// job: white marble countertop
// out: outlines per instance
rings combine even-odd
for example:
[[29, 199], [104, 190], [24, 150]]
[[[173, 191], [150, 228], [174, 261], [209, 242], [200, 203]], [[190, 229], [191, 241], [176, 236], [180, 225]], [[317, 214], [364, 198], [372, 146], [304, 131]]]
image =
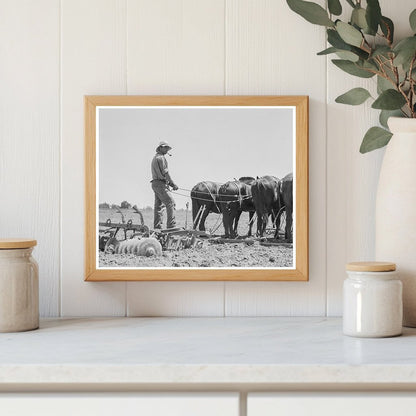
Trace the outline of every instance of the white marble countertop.
[[18, 385], [83, 384], [115, 386], [140, 385], [152, 388], [171, 386], [245, 386], [249, 388], [273, 386], [295, 386], [299, 388], [317, 385], [332, 387], [353, 385], [378, 386], [384, 385], [416, 387], [416, 329], [405, 328], [403, 336], [383, 339], [362, 339], [343, 336], [341, 319], [329, 318], [96, 318], [92, 319], [64, 319], [42, 320], [40, 330], [22, 333], [0, 334], [0, 389]]

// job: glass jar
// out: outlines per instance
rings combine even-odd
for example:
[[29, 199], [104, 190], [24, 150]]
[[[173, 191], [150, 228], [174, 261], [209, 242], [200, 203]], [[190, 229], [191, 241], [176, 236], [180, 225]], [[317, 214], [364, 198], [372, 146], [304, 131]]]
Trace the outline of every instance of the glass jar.
[[39, 292], [38, 265], [31, 255], [33, 248], [36, 244], [35, 240], [10, 239], [6, 240], [0, 240], [0, 332], [14, 332], [32, 330], [39, 327]]
[[347, 270], [348, 278], [344, 281], [343, 292], [343, 331], [345, 335], [360, 337], [388, 337], [400, 335], [402, 331], [403, 308], [402, 303], [402, 283], [398, 278], [395, 264], [382, 262], [360, 262], [347, 264]]

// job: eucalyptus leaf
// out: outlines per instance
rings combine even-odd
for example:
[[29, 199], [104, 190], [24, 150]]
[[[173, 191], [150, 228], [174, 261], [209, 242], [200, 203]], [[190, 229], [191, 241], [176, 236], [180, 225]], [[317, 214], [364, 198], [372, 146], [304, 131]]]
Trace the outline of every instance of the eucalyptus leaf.
[[354, 46], [348, 44], [342, 39], [337, 31], [333, 29], [328, 29], [327, 32], [327, 37], [328, 43], [329, 43], [334, 47], [340, 50], [345, 50], [350, 51], [354, 53], [362, 59], [368, 59], [368, 53]]
[[327, 55], [329, 54], [336, 53], [338, 57], [345, 60], [349, 60], [353, 62], [357, 62], [359, 60], [359, 56], [350, 51], [342, 50], [332, 47], [330, 47], [316, 54], [319, 55]]
[[389, 17], [382, 16], [380, 24], [380, 27], [383, 33], [386, 37], [390, 43], [390, 44], [393, 43], [394, 35], [394, 24], [391, 19], [387, 18]]
[[386, 46], [377, 46], [372, 52], [371, 57], [384, 56], [384, 57], [389, 58], [388, 54], [392, 53], [392, 49], [390, 47]]
[[329, 18], [327, 11], [319, 5], [315, 3], [307, 1], [299, 0], [286, 0], [288, 5], [294, 12], [298, 14], [311, 23], [319, 25], [333, 27], [334, 24]]
[[394, 49], [395, 54], [394, 65], [401, 65], [406, 72], [408, 70], [411, 62], [416, 53], [416, 36], [412, 36], [404, 39], [397, 44]]
[[409, 17], [409, 21], [411, 28], [415, 33], [416, 31], [416, 9], [414, 9], [411, 13]]
[[392, 88], [392, 86], [393, 86], [391, 82], [385, 78], [378, 76], [377, 77], [377, 90], [378, 94], [381, 94], [382, 92]]
[[330, 47], [317, 53], [317, 55], [326, 55], [337, 52], [338, 50], [339, 49], [332, 47]]
[[338, 49], [350, 50], [348, 49], [350, 49], [349, 45], [345, 43], [336, 30], [332, 29], [327, 29], [327, 37], [328, 43], [329, 43], [334, 47]]
[[372, 61], [364, 60], [362, 63], [362, 68], [367, 69], [368, 69], [375, 71], [379, 71], [379, 66], [377, 62], [376, 61]]
[[387, 122], [390, 117], [400, 117], [402, 116], [402, 112], [399, 110], [383, 110], [380, 112], [379, 119], [380, 123], [383, 127], [388, 128], [388, 126]]
[[396, 90], [392, 89], [388, 89], [383, 91], [371, 106], [376, 109], [387, 110], [394, 110], [399, 109], [406, 104], [406, 100], [401, 93]]
[[339, 103], [351, 105], [359, 105], [363, 103], [369, 98], [372, 96], [370, 94], [366, 89], [362, 88], [354, 88], [339, 96], [334, 100], [338, 103]]
[[358, 47], [360, 47], [363, 41], [363, 37], [360, 31], [355, 28], [351, 25], [341, 21], [336, 22], [336, 29], [342, 40], [348, 44]]
[[371, 127], [366, 133], [361, 144], [360, 151], [363, 154], [382, 147], [386, 146], [392, 137], [392, 133], [380, 127]]
[[375, 35], [377, 33], [378, 27], [381, 21], [382, 16], [380, 7], [379, 2], [378, 0], [367, 0], [366, 18], [370, 33]]
[[368, 30], [368, 24], [366, 18], [366, 10], [363, 8], [359, 7], [354, 9], [351, 15], [351, 23], [357, 26], [363, 30], [365, 32], [369, 31]]
[[339, 16], [342, 12], [342, 8], [341, 4], [339, 0], [328, 0], [328, 8], [330, 13], [334, 15]]
[[338, 67], [344, 71], [354, 76], [360, 77], [363, 78], [370, 78], [374, 76], [375, 74], [359, 67], [356, 63], [346, 60], [337, 60], [335, 59], [331, 61]]
[[354, 53], [350, 51], [341, 50], [337, 50], [336, 53], [337, 56], [343, 60], [347, 60], [353, 62], [358, 62], [359, 60], [359, 56], [358, 56]]

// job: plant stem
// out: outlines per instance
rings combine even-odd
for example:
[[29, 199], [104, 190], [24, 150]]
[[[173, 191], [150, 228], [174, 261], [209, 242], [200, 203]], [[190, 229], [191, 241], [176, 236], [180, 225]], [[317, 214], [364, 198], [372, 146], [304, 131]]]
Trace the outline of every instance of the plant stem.
[[411, 117], [414, 118], [416, 117], [413, 104], [414, 92], [415, 94], [414, 87], [415, 87], [413, 78], [412, 73], [416, 58], [416, 55], [415, 55], [412, 60], [410, 65], [409, 72], [409, 81], [410, 85], [409, 96], [409, 105], [411, 113]]

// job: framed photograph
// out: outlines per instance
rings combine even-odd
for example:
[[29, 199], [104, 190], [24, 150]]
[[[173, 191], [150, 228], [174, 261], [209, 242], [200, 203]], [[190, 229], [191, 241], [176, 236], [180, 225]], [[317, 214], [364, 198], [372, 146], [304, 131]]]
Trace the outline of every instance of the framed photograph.
[[129, 281], [133, 280], [196, 281], [206, 280], [261, 281], [265, 280], [308, 281], [308, 96], [85, 96], [86, 189], [86, 281]]

